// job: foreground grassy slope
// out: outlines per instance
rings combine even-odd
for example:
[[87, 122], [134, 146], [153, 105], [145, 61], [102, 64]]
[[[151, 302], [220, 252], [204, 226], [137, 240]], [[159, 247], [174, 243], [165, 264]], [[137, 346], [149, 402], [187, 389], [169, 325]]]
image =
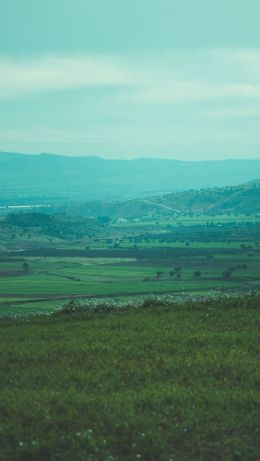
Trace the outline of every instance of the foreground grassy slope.
[[50, 317], [2, 321], [1, 326], [1, 376], [2, 396], [0, 402], [1, 423], [0, 427], [1, 461], [34, 461], [49, 460], [62, 461], [95, 460], [110, 461], [139, 460], [182, 461], [235, 460], [252, 461], [258, 459], [257, 444], [257, 331], [257, 316], [260, 296], [238, 299], [202, 301], [198, 304], [185, 304], [103, 312], [61, 314]]

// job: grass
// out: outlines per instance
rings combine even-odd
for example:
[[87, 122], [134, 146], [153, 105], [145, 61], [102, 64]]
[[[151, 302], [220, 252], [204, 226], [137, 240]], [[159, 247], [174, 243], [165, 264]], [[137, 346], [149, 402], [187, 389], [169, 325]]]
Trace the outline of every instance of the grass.
[[0, 404], [1, 420], [0, 427], [1, 461], [130, 461], [135, 460], [158, 461], [256, 461], [259, 457], [258, 444], [258, 421], [256, 408], [259, 398], [257, 391], [258, 324], [260, 295], [242, 298], [210, 300], [144, 308], [114, 309], [102, 312], [82, 312], [43, 317], [4, 320], [0, 323], [1, 367], [0, 383], [2, 388]]
[[133, 268], [132, 275], [124, 275], [124, 271], [118, 268], [117, 273], [113, 275], [108, 273], [98, 274], [90, 274], [87, 280], [72, 281], [57, 275], [38, 275], [22, 276], [15, 278], [1, 278], [1, 292], [5, 300], [7, 294], [14, 293], [25, 297], [29, 295], [34, 298], [67, 296], [80, 295], [100, 296], [124, 294], [150, 293], [177, 292], [183, 291], [187, 292], [196, 290], [203, 290], [208, 291], [215, 288], [226, 288], [239, 287], [240, 281], [234, 277], [232, 281], [226, 281], [215, 278], [211, 280], [205, 279], [194, 280], [192, 274], [188, 274], [177, 280], [166, 277], [156, 280], [156, 271], [153, 272], [153, 280], [144, 282], [144, 275], [138, 276]]
[[25, 299], [21, 302], [20, 298], [19, 301], [10, 299], [8, 298], [4, 300], [1, 297], [0, 302], [0, 307], [1, 317], [18, 316], [34, 315], [43, 314], [48, 314], [62, 307], [65, 301], [66, 300], [54, 300], [48, 301], [44, 300], [35, 302], [34, 300]]

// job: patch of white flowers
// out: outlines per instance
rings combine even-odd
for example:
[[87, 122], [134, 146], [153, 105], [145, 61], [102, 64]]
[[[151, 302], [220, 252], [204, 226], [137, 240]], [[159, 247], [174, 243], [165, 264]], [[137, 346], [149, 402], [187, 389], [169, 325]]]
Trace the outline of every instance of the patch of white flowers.
[[[159, 295], [161, 294], [152, 295], [149, 297], [142, 295], [138, 296], [109, 298], [87, 298], [81, 297], [73, 298], [64, 305], [59, 312], [64, 313], [74, 313], [85, 311], [92, 312], [107, 311], [115, 309], [134, 309], [142, 307], [181, 305], [187, 303], [191, 304], [201, 302], [202, 304], [208, 301], [217, 301], [220, 299], [232, 299], [239, 298], [242, 294], [230, 291], [221, 292], [212, 290], [212, 291], [204, 295], [188, 294], [183, 293], [179, 294], [167, 294]], [[251, 292], [246, 294], [253, 294]]]

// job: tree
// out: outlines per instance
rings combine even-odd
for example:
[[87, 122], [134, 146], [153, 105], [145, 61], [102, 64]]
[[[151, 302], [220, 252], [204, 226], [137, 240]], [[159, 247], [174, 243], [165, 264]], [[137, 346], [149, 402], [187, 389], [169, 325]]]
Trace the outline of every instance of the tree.
[[23, 269], [25, 273], [28, 273], [29, 267], [27, 262], [24, 262], [23, 265]]
[[96, 219], [102, 224], [107, 224], [111, 221], [109, 217], [107, 216], [100, 216]]
[[225, 280], [230, 280], [232, 276], [232, 272], [231, 272], [228, 270], [227, 270], [223, 272], [222, 275]]
[[201, 271], [194, 271], [193, 274], [193, 276], [197, 278], [201, 276]]

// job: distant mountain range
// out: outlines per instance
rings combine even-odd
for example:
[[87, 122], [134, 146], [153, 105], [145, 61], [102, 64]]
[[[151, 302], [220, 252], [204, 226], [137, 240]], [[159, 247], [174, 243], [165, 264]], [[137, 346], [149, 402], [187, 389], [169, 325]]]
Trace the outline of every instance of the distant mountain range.
[[215, 187], [232, 186], [253, 181], [260, 176], [260, 159], [244, 160], [202, 161], [197, 162], [187, 161], [152, 159], [147, 158], [130, 160], [107, 160], [97, 157], [70, 157], [48, 154], [32, 155], [0, 152], [0, 200], [3, 205], [12, 201], [18, 203], [48, 203], [72, 201], [111, 200], [132, 198], [168, 192]]

